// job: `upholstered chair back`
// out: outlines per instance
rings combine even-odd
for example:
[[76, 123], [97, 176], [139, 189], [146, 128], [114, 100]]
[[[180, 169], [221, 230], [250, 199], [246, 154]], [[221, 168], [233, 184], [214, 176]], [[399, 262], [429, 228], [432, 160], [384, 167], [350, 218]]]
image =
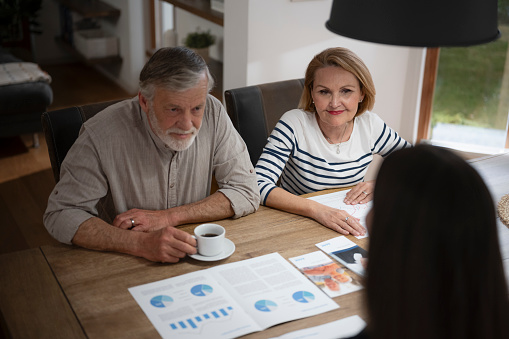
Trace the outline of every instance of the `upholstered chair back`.
[[226, 90], [225, 93], [225, 101], [227, 111], [235, 127], [245, 142], [247, 146], [253, 166], [255, 165], [259, 158], [267, 141], [268, 137], [283, 114], [292, 109], [297, 108], [302, 92], [304, 84], [304, 79], [295, 79]]
[[119, 101], [120, 100], [111, 101], [80, 106], [71, 107], [43, 113], [41, 118], [43, 130], [44, 131], [51, 164], [53, 171], [55, 182], [58, 182], [60, 178], [60, 171], [61, 165], [67, 153], [77, 138], [81, 127], [84, 122], [105, 108]]

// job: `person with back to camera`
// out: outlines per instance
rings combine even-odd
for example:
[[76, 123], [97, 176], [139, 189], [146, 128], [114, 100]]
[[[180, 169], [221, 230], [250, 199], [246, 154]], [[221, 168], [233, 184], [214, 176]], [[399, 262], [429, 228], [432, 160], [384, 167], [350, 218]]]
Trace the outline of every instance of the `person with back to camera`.
[[372, 208], [368, 215], [367, 222], [370, 236], [365, 285], [367, 316], [367, 327], [354, 338], [409, 338], [416, 339], [483, 338], [509, 338], [509, 296], [502, 263], [497, 231], [495, 209], [491, 195], [478, 173], [460, 157], [445, 149], [426, 145], [419, 145], [413, 148], [397, 151], [386, 158], [380, 168], [376, 181]]
[[[307, 67], [303, 92], [297, 109], [286, 112], [282, 117], [271, 134], [261, 156], [256, 165], [256, 169], [262, 204], [289, 212], [313, 218], [323, 225], [344, 234], [363, 235], [365, 230], [358, 221], [343, 210], [339, 210], [298, 196], [298, 195], [326, 189], [345, 187], [356, 185], [346, 196], [345, 203], [349, 204], [368, 203], [372, 198], [374, 181], [363, 182], [364, 177], [375, 153], [384, 157], [398, 149], [411, 146], [383, 122], [378, 115], [368, 111], [373, 108], [375, 100], [375, 87], [369, 70], [360, 58], [348, 49], [342, 48], [329, 48], [314, 57]], [[281, 187], [277, 187], [277, 182], [281, 179]]]
[[[140, 90], [138, 96], [112, 105], [85, 122], [76, 141], [63, 161], [60, 180], [50, 196], [44, 219], [45, 226], [53, 237], [62, 242], [92, 249], [126, 253], [161, 262], [176, 262], [187, 254], [196, 254], [196, 240], [188, 233], [175, 227], [182, 224], [203, 222], [231, 217], [237, 218], [256, 211], [259, 205], [259, 197], [254, 170], [245, 144], [233, 126], [220, 102], [208, 93], [215, 83], [204, 60], [191, 50], [181, 47], [159, 49], [146, 64], [140, 74]], [[212, 176], [217, 180], [219, 190], [210, 195]]]

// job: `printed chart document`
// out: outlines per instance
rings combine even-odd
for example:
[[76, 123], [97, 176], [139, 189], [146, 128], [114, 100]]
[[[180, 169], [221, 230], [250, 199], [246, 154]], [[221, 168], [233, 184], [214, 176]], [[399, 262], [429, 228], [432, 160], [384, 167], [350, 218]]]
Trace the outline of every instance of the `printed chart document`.
[[[372, 206], [372, 201], [365, 204], [348, 205], [343, 202], [347, 193], [351, 190], [346, 190], [317, 196], [308, 198], [307, 199], [313, 200], [327, 206], [343, 210], [359, 220], [360, 224], [367, 229], [366, 222], [366, 217], [368, 213]], [[357, 236], [358, 239], [364, 238], [368, 236], [368, 232], [363, 236]]]
[[365, 272], [362, 260], [368, 258], [368, 254], [367, 251], [360, 247], [350, 240], [343, 236], [340, 236], [323, 242], [316, 244], [317, 247], [334, 258], [338, 261], [346, 266], [346, 267], [359, 275], [364, 276]]
[[233, 338], [253, 332], [259, 331], [280, 323], [315, 315], [339, 308], [337, 304], [318, 289], [312, 282], [307, 279], [278, 253], [273, 253], [264, 256], [227, 264], [151, 283], [129, 288], [130, 292], [159, 333], [164, 338]]
[[321, 339], [330, 339], [345, 338], [354, 336], [364, 329], [366, 323], [357, 315], [349, 317], [306, 329], [290, 332], [284, 335], [270, 339], [314, 339], [312, 338]]
[[339, 296], [362, 289], [362, 285], [348, 273], [348, 270], [334, 262], [327, 255], [321, 251], [317, 251], [289, 259], [296, 267], [320, 288], [328, 295], [331, 297], [335, 297]]

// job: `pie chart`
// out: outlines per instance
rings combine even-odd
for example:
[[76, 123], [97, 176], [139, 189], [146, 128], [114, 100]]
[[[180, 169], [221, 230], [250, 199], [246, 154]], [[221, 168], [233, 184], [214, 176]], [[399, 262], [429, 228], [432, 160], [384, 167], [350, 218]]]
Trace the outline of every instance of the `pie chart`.
[[191, 288], [191, 293], [196, 296], [206, 296], [212, 293], [213, 292], [213, 288], [211, 286], [204, 284], [198, 284], [200, 285], [196, 285]]
[[173, 299], [170, 297], [166, 295], [158, 295], [160, 296], [156, 296], [151, 299], [150, 302], [153, 306], [160, 308], [168, 307], [169, 306], [173, 303]]
[[270, 300], [260, 300], [255, 303], [255, 308], [260, 311], [265, 312], [270, 312], [276, 309], [277, 309], [277, 304], [274, 302]]
[[315, 298], [315, 297], [312, 293], [305, 291], [297, 291], [299, 292], [295, 292], [292, 296], [295, 301], [302, 303], [308, 303], [314, 300]]

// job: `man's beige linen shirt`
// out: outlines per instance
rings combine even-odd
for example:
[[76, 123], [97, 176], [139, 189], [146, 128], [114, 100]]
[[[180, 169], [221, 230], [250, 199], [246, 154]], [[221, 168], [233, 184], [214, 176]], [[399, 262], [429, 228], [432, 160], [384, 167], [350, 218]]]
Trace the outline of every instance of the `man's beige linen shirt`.
[[52, 236], [63, 243], [70, 244], [79, 226], [90, 217], [97, 216], [111, 224], [116, 215], [133, 208], [152, 210], [162, 210], [202, 200], [210, 194], [212, 176], [216, 178], [220, 190], [230, 201], [236, 218], [252, 213], [258, 208], [260, 199], [253, 167], [245, 144], [233, 126], [220, 102], [209, 94], [207, 101], [201, 128], [193, 144], [186, 151], [176, 152], [171, 150], [155, 135], [150, 127], [146, 114], [142, 111], [137, 97], [108, 107], [84, 124], [77, 140], [68, 153], [62, 165], [60, 179], [50, 196], [44, 218], [45, 226]]

